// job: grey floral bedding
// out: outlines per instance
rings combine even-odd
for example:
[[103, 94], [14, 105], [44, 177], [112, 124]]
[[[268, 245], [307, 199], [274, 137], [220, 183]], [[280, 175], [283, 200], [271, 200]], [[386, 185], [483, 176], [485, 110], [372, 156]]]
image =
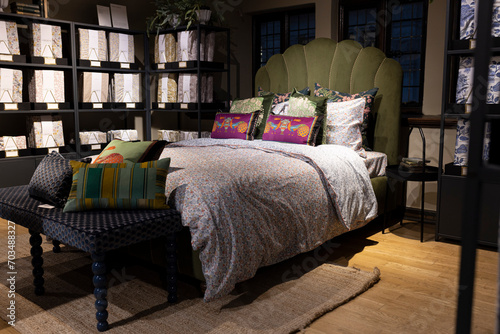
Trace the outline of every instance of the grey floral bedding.
[[160, 158], [171, 157], [171, 165], [167, 179], [166, 194], [169, 201], [181, 213], [183, 226], [189, 226], [193, 249], [200, 251], [203, 272], [207, 285], [204, 300], [208, 302], [231, 292], [236, 284], [253, 276], [259, 267], [270, 265], [315, 248], [331, 238], [364, 225], [376, 216], [377, 203], [367, 170], [363, 161], [355, 152], [347, 148], [335, 145], [310, 146], [262, 141], [247, 141], [231, 139], [198, 139], [167, 145]]

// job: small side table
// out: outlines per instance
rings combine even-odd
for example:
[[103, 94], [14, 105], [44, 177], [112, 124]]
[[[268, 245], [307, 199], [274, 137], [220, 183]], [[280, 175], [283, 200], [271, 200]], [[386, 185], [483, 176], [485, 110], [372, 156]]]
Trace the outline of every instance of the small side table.
[[[399, 165], [391, 165], [386, 167], [387, 185], [385, 200], [383, 230], [383, 234], [387, 225], [387, 201], [389, 185], [389, 180], [393, 179], [400, 182], [413, 181], [421, 182], [421, 232], [420, 241], [423, 242], [424, 219], [425, 187], [425, 182], [436, 181], [438, 180], [438, 167], [428, 166], [425, 163], [425, 137], [422, 130], [418, 125], [414, 128], [418, 128], [422, 139], [423, 147], [422, 158], [424, 163], [422, 172], [411, 172], [399, 169]], [[406, 210], [406, 191], [405, 193], [404, 208]], [[409, 137], [414, 127], [410, 127]]]

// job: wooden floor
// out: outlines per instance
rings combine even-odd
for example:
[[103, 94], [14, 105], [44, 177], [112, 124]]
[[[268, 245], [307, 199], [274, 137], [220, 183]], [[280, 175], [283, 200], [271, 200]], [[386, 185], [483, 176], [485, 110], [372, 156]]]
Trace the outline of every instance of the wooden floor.
[[[434, 225], [426, 225], [425, 243], [419, 243], [419, 224], [407, 221], [403, 226], [395, 225], [388, 234], [377, 233], [377, 226], [364, 228], [334, 239], [335, 247], [330, 259], [339, 264], [352, 266], [365, 270], [371, 270], [377, 266], [381, 272], [381, 279], [376, 285], [353, 300], [318, 319], [305, 332], [309, 334], [338, 333], [454, 333], [460, 251], [460, 246], [452, 243], [434, 241]], [[473, 324], [473, 333], [493, 333], [495, 328], [498, 267], [498, 253], [490, 249], [480, 249], [478, 252]], [[0, 334], [19, 333], [0, 320]], [[6, 237], [6, 222], [0, 219], [0, 237]], [[16, 233], [27, 233], [24, 229], [18, 228]]]

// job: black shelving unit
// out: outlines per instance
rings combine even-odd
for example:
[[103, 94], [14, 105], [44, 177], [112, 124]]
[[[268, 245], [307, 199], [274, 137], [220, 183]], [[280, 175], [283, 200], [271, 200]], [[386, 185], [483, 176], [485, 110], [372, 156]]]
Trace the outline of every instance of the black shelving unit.
[[[58, 149], [65, 157], [73, 159], [96, 153], [80, 145], [79, 131], [94, 130], [107, 131], [101, 119], [95, 117], [96, 113], [102, 114], [106, 118], [118, 120], [123, 128], [128, 128], [127, 120], [130, 114], [143, 116], [144, 122], [144, 140], [151, 140], [151, 120], [149, 74], [149, 46], [146, 32], [79, 23], [67, 21], [5, 13], [0, 13], [0, 20], [17, 22], [21, 56], [14, 56], [12, 61], [0, 61], [0, 67], [4, 68], [19, 69], [23, 71], [23, 101], [29, 101], [28, 97], [27, 80], [29, 71], [36, 69], [58, 70], [64, 71], [65, 81], [65, 103], [59, 110], [48, 110], [44, 104], [23, 103], [18, 110], [0, 110], [0, 135], [27, 135], [25, 125], [27, 115], [60, 115], [63, 119], [65, 146]], [[97, 72], [113, 73], [140, 73], [143, 82], [142, 101], [131, 108], [127, 108], [127, 104], [110, 103], [99, 109], [94, 109], [80, 102], [79, 77], [83, 72]], [[144, 50], [144, 64], [132, 63], [129, 68], [121, 68], [120, 63], [102, 62], [100, 67], [94, 67], [89, 63], [79, 59], [79, 47], [78, 28], [106, 31], [107, 38], [111, 32], [133, 35], [137, 44], [142, 38]], [[63, 54], [63, 61], [58, 61], [57, 65], [43, 63], [40, 59], [30, 56], [29, 48], [31, 37], [29, 29], [30, 23], [37, 23], [61, 26]], [[15, 158], [5, 158], [5, 154], [0, 154], [0, 167], [3, 176], [0, 180], [0, 187], [19, 185], [28, 183], [37, 165], [49, 151], [45, 149], [27, 149], [20, 152], [20, 156]], [[91, 125], [82, 126], [83, 122]]]
[[[163, 73], [192, 73], [197, 75], [197, 99], [198, 103], [162, 103], [165, 107], [159, 109], [159, 103], [155, 102], [152, 103], [152, 111], [158, 112], [181, 113], [186, 113], [189, 115], [194, 115], [198, 121], [198, 137], [201, 138], [201, 120], [208, 117], [212, 117], [217, 111], [229, 108], [230, 92], [230, 30], [226, 28], [199, 24], [194, 24], [188, 29], [184, 26], [162, 30], [157, 34], [176, 34], [180, 31], [192, 30], [197, 30], [197, 60], [178, 62], [164, 63], [165, 69], [158, 69], [157, 64], [153, 64], [155, 68], [148, 72], [152, 75]], [[226, 44], [227, 56], [226, 63], [216, 62], [201, 61], [201, 41], [202, 31], [209, 32], [224, 33], [226, 36]], [[202, 103], [201, 94], [201, 78], [204, 73], [227, 73], [227, 97], [225, 101], [215, 101], [212, 103]], [[182, 62], [182, 67], [178, 66]]]
[[[484, 221], [488, 212], [483, 206], [485, 199], [484, 190], [493, 186], [500, 187], [500, 119], [497, 113], [491, 113], [492, 109], [486, 102], [484, 97], [487, 91], [487, 86], [482, 78], [488, 78], [490, 57], [499, 51], [494, 47], [497, 39], [491, 38], [491, 20], [478, 20], [477, 46], [474, 54], [475, 60], [475, 66], [473, 104], [478, 107], [470, 115], [471, 128], [470, 133], [468, 172], [465, 182], [465, 194], [463, 204], [462, 247], [456, 329], [456, 333], [470, 333], [471, 329], [476, 253], [478, 238], [481, 232], [477, 221]], [[485, 127], [485, 122], [491, 122], [492, 126], [490, 142], [490, 157], [488, 161], [483, 160], [482, 152]], [[483, 0], [479, 2], [478, 17], [483, 18], [492, 17], [494, 1], [490, 0]], [[492, 228], [491, 234], [498, 238], [499, 217], [496, 217], [496, 228]], [[497, 199], [493, 209], [498, 215], [498, 191], [495, 195]], [[497, 329], [499, 324], [497, 318]]]
[[[456, 89], [459, 57], [475, 57], [475, 68], [477, 68], [477, 49], [469, 49], [469, 40], [459, 40], [460, 0], [447, 0], [446, 34], [444, 62], [442, 107], [440, 132], [438, 190], [438, 198], [437, 202], [438, 220], [436, 226], [436, 240], [447, 239], [461, 241], [464, 230], [465, 218], [457, 207], [467, 206], [463, 202], [467, 192], [465, 176], [451, 175], [446, 173], [445, 165], [452, 161], [445, 161], [444, 155], [445, 150], [445, 120], [450, 118], [461, 119], [469, 119], [471, 123], [476, 110], [477, 102], [473, 103], [474, 109], [472, 113], [467, 113], [465, 104], [456, 104]], [[494, 184], [478, 190], [484, 200], [482, 204], [482, 219], [475, 222], [478, 226], [477, 242], [482, 245], [489, 246], [496, 246], [498, 242], [496, 233], [499, 217], [498, 206], [494, 199], [498, 197], [500, 190], [500, 185]], [[491, 47], [489, 52], [500, 56], [500, 37], [492, 38], [490, 32]], [[500, 105], [487, 104], [489, 117], [498, 119], [500, 115]], [[469, 144], [469, 152], [474, 151], [473, 147]], [[482, 154], [482, 147], [477, 151]], [[483, 77], [488, 79], [488, 73]], [[490, 156], [494, 155], [491, 151]]]

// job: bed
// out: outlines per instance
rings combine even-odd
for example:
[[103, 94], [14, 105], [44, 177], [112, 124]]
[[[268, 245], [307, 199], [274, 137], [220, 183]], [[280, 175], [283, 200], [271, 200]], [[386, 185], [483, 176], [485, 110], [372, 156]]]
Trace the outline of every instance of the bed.
[[338, 145], [310, 146], [257, 140], [223, 139], [206, 138], [179, 142], [166, 146], [160, 158], [171, 157], [171, 162], [166, 191], [169, 201], [181, 214], [183, 224], [189, 232], [180, 243], [180, 255], [188, 259], [188, 263], [180, 264], [181, 270], [206, 282], [205, 301], [210, 301], [229, 293], [237, 283], [252, 277], [258, 268], [276, 263], [315, 248], [334, 237], [365, 225], [383, 212], [386, 189], [385, 164], [397, 164], [402, 71], [399, 63], [386, 57], [378, 48], [363, 48], [355, 41], [336, 42], [329, 39], [319, 38], [304, 46], [294, 45], [281, 54], [275, 55], [257, 73], [255, 79], [255, 95], [259, 88], [277, 93], [289, 92], [295, 88], [312, 87], [317, 83], [324, 87], [347, 93], [354, 93], [378, 87], [373, 110], [375, 121], [369, 134], [375, 153], [368, 153], [376, 158], [370, 174], [364, 161], [354, 150]]

